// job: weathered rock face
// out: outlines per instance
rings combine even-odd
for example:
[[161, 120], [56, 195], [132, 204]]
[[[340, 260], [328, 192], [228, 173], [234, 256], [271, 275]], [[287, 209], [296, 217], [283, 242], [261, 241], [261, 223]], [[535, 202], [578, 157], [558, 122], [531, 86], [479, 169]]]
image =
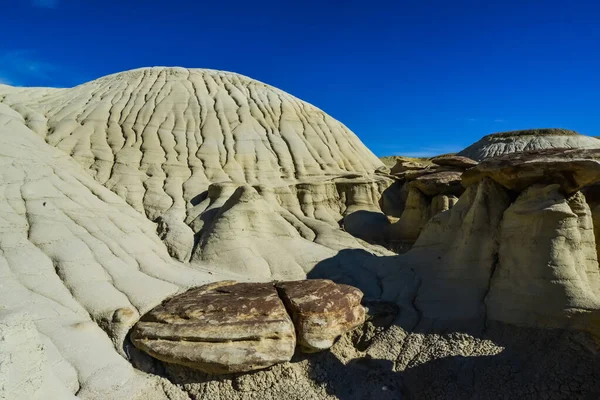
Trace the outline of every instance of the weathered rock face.
[[511, 154], [535, 150], [552, 149], [596, 149], [600, 148], [600, 141], [596, 138], [579, 134], [576, 132], [564, 129], [547, 128], [549, 129], [533, 129], [499, 133], [488, 135], [460, 152], [456, 155], [468, 157], [474, 160], [479, 161], [494, 157]]
[[560, 328], [569, 327], [586, 330], [600, 327], [600, 272], [598, 266], [591, 213], [583, 195], [578, 193], [568, 198], [561, 194], [559, 185], [535, 185], [524, 191], [506, 211], [500, 228], [498, 261], [487, 300], [488, 318], [513, 324], [540, 327]]
[[429, 201], [425, 195], [415, 188], [410, 187], [404, 210], [398, 222], [391, 225], [390, 230], [390, 239], [410, 243], [414, 243], [419, 236], [421, 229], [430, 218], [430, 206]]
[[464, 171], [475, 166], [477, 162], [465, 157], [450, 155], [443, 155], [427, 160], [409, 161], [401, 159], [398, 160], [393, 178], [397, 179], [396, 186], [403, 185], [398, 189], [384, 191], [381, 203], [382, 209], [388, 216], [399, 217], [398, 221], [393, 223], [389, 231], [388, 245], [401, 252], [407, 250], [417, 239], [422, 228], [428, 220], [438, 214], [451, 208], [456, 202], [457, 198], [464, 193], [464, 187], [462, 183], [462, 175]]
[[169, 253], [172, 257], [180, 261], [185, 262], [189, 261], [191, 256], [194, 243], [194, 231], [187, 225], [183, 221], [185, 214], [185, 210], [171, 209], [157, 219], [157, 233], [166, 246]]
[[363, 295], [361, 291], [351, 286], [338, 284], [328, 280], [308, 280], [304, 281], [286, 282], [277, 283], [276, 286], [295, 324], [298, 343], [304, 351], [309, 352], [321, 351], [330, 348], [339, 336], [363, 323], [365, 319], [365, 308], [360, 304]]
[[391, 174], [396, 174], [408, 171], [419, 170], [429, 167], [431, 163], [427, 161], [419, 159], [414, 159], [408, 158], [398, 157], [395, 164], [391, 169]]
[[600, 261], [600, 187], [599, 183], [594, 185], [590, 186], [583, 189], [582, 192], [585, 196], [591, 210], [594, 230], [596, 244], [598, 257]]
[[485, 160], [473, 168], [466, 171], [462, 176], [463, 185], [469, 186], [479, 181], [484, 177], [489, 177], [508, 189], [520, 192], [535, 184], [559, 184], [564, 193], [569, 194], [573, 193], [600, 180], [600, 149], [548, 149], [523, 153], [512, 154]]
[[387, 216], [380, 212], [363, 210], [359, 210], [345, 216], [343, 222], [344, 230], [354, 236], [371, 243], [382, 243], [386, 241], [390, 226], [390, 222]]
[[443, 195], [438, 195], [432, 199], [431, 206], [431, 215], [434, 216], [444, 211], [451, 209], [458, 201], [458, 197], [450, 195], [451, 196]]
[[[41, 89], [37, 91], [7, 86], [0, 87], [0, 96], [5, 104], [22, 110], [35, 125], [36, 133], [45, 138], [47, 143], [68, 153], [95, 176], [96, 180], [124, 198], [129, 204], [153, 220], [171, 208], [185, 207], [213, 182], [231, 181], [240, 184], [266, 184], [275, 186], [322, 177], [347, 173], [371, 173], [384, 165], [345, 126], [317, 108], [273, 87], [238, 74], [212, 70], [156, 67], [138, 69], [111, 75], [68, 89]], [[38, 100], [41, 95], [47, 95], [43, 104]], [[144, 130], [136, 136], [138, 129]]]
[[192, 289], [163, 303], [142, 317], [132, 330], [131, 339], [135, 346], [160, 360], [183, 365], [211, 373], [229, 373], [249, 371], [268, 367], [274, 364], [291, 360], [295, 347], [295, 329], [272, 283], [237, 283], [230, 281], [215, 283]]
[[464, 189], [461, 184], [461, 178], [462, 172], [456, 171], [444, 171], [442, 172], [438, 172], [421, 176], [413, 180], [409, 184], [408, 186], [416, 188], [424, 194], [428, 196], [436, 196], [442, 194], [448, 194], [460, 196], [464, 191]]
[[497, 228], [504, 212], [509, 205], [509, 198], [502, 187], [489, 179], [484, 179], [478, 185], [469, 187], [465, 193], [449, 211], [433, 217], [425, 227], [411, 250], [401, 258], [402, 265], [410, 265], [421, 280], [421, 285], [414, 303], [424, 318], [438, 321], [441, 325], [448, 321], [483, 321], [485, 311], [483, 302], [487, 291], [494, 266], [497, 249]]
[[313, 352], [330, 348], [339, 336], [363, 323], [365, 318], [365, 309], [360, 303], [363, 295], [361, 291], [351, 286], [336, 284], [332, 281], [315, 279], [298, 281], [273, 283], [238, 283], [234, 281], [223, 281], [191, 289], [164, 302], [143, 316], [131, 331], [130, 340], [138, 348], [158, 359], [170, 363], [182, 365], [211, 374], [222, 374], [252, 371], [290, 360], [298, 343], [304, 351]]
[[[320, 259], [329, 256], [333, 251], [304, 239], [296, 229], [252, 187], [246, 185], [238, 188], [217, 211], [209, 226], [203, 228], [198, 245], [192, 257], [192, 261], [217, 262], [221, 268], [234, 271], [259, 280], [280, 279], [300, 279], [305, 277], [305, 272]], [[288, 256], [288, 263], [280, 264], [276, 261]], [[271, 265], [277, 266], [271, 270]]]
[[76, 399], [69, 389], [63, 387], [56, 375], [68, 376], [77, 380], [73, 370], [66, 370], [64, 363], [51, 363], [56, 360], [49, 359], [46, 347], [30, 316], [26, 314], [13, 313], [0, 311], [0, 399], [15, 400], [58, 399]]
[[467, 169], [477, 165], [478, 162], [467, 157], [455, 155], [442, 155], [434, 157], [429, 160], [434, 164], [441, 166], [445, 166], [456, 167], [464, 169]]

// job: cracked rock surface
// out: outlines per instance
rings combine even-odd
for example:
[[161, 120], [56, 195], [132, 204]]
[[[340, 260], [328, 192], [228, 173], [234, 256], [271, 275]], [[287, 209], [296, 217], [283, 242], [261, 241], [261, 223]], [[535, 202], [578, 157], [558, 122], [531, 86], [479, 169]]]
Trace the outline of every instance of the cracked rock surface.
[[329, 280], [303, 280], [305, 281], [282, 282], [277, 283], [276, 287], [289, 312], [296, 327], [298, 343], [305, 352], [312, 352], [329, 349], [338, 337], [362, 324], [365, 318], [365, 310], [361, 303], [363, 293], [358, 289], [351, 286], [336, 284]]
[[294, 326], [274, 286], [268, 283], [238, 283], [231, 281], [225, 281], [210, 284], [189, 290], [164, 302], [143, 316], [131, 332], [131, 339], [134, 345], [149, 354], [163, 361], [183, 365], [209, 373], [219, 374], [249, 371], [259, 369], [290, 360], [294, 352], [296, 341]]
[[328, 280], [305, 280], [290, 282], [266, 283], [239, 283], [232, 281], [218, 282], [191, 289], [164, 302], [143, 316], [132, 330], [130, 337], [133, 344], [145, 352], [162, 361], [182, 365], [211, 374], [224, 374], [257, 370], [291, 360], [297, 343], [306, 351], [312, 352], [329, 349], [338, 337], [364, 323], [365, 311], [361, 304], [362, 291], [349, 286], [336, 284]]

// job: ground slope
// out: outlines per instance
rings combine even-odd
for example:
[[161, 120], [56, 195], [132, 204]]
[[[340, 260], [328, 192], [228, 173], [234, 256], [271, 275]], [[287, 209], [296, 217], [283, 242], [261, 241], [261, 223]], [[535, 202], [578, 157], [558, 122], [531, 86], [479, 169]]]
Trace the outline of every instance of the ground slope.
[[229, 276], [198, 265], [193, 269], [173, 260], [155, 232], [155, 226], [116, 195], [96, 182], [76, 163], [65, 154], [49, 146], [25, 125], [22, 116], [0, 103], [0, 355], [3, 360], [0, 375], [0, 398], [21, 399], [50, 398], [66, 398], [75, 394], [83, 398], [160, 398], [162, 391], [155, 382], [135, 371], [123, 356], [122, 343], [127, 332], [140, 315], [167, 297], [186, 287]]

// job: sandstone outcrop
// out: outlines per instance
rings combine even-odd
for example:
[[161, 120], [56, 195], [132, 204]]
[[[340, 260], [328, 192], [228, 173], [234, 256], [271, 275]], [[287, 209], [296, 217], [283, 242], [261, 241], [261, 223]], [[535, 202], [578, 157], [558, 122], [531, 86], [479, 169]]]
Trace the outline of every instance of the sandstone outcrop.
[[[245, 278], [199, 264], [192, 268], [173, 259], [156, 233], [156, 226], [117, 195], [101, 185], [66, 154], [46, 144], [43, 139], [27, 127], [22, 116], [0, 103], [0, 302], [3, 312], [28, 314], [40, 339], [31, 333], [23, 334], [34, 340], [23, 346], [37, 347], [36, 340], [42, 340], [46, 356], [37, 352], [40, 369], [45, 356], [50, 366], [48, 374], [41, 374], [40, 387], [54, 386], [57, 391], [70, 393], [84, 399], [129, 399], [164, 398], [164, 393], [154, 379], [135, 370], [127, 359], [122, 345], [126, 334], [139, 317], [162, 300], [189, 286], [197, 286], [216, 280]], [[49, 394], [41, 390], [39, 399], [47, 399]], [[26, 379], [27, 373], [10, 379]]]
[[390, 220], [384, 213], [376, 211], [359, 210], [345, 216], [343, 220], [343, 226], [345, 231], [356, 237], [364, 240], [370, 243], [384, 243], [388, 240], [390, 225]]
[[564, 193], [569, 194], [576, 192], [584, 187], [600, 181], [600, 149], [547, 149], [496, 157], [483, 162], [463, 174], [462, 178], [464, 186], [469, 186], [488, 176], [508, 189], [520, 192], [535, 184], [559, 184]]
[[492, 274], [498, 249], [497, 227], [510, 203], [509, 197], [501, 186], [489, 179], [484, 179], [477, 185], [469, 187], [454, 206], [447, 212], [439, 214], [431, 219], [424, 228], [410, 251], [401, 258], [402, 265], [410, 265], [422, 282], [414, 302], [424, 319], [437, 320], [440, 325], [453, 321], [461, 321], [465, 323], [482, 322], [485, 315], [484, 301]]
[[388, 216], [394, 217], [388, 231], [387, 246], [398, 252], [405, 252], [417, 239], [422, 229], [429, 219], [441, 212], [450, 210], [464, 191], [462, 183], [462, 175], [464, 171], [477, 166], [477, 162], [466, 157], [448, 154], [426, 159], [408, 159], [399, 157], [395, 166], [392, 170], [392, 176], [398, 181], [382, 193], [381, 208]]
[[272, 284], [266, 283], [239, 283], [226, 281], [207, 285], [187, 291], [166, 301], [142, 317], [132, 330], [131, 339], [134, 345], [151, 355], [161, 360], [216, 374], [242, 372], [265, 368], [277, 363], [289, 361], [293, 355], [296, 343], [294, 327], [281, 300]]
[[443, 172], [438, 172], [421, 176], [409, 182], [409, 187], [414, 187], [424, 194], [431, 197], [443, 194], [444, 195], [453, 195], [460, 196], [464, 190], [461, 184], [461, 178], [462, 172], [454, 171], [445, 171]]
[[408, 195], [403, 212], [398, 221], [391, 225], [390, 230], [390, 240], [408, 243], [414, 243], [419, 236], [422, 227], [426, 224], [430, 217], [430, 204], [429, 200], [422, 192], [415, 188], [409, 188]]
[[431, 202], [431, 215], [435, 216], [440, 213], [446, 211], [450, 209], [458, 202], [459, 198], [455, 196], [451, 195], [438, 195], [433, 198]]
[[561, 193], [559, 184], [551, 185], [534, 185], [523, 192], [504, 214], [499, 233], [498, 263], [491, 281], [490, 291], [486, 301], [489, 319], [520, 325], [555, 328], [571, 328], [595, 331], [600, 336], [600, 270], [598, 264], [591, 213], [583, 195], [579, 192], [567, 198]]
[[401, 173], [409, 171], [421, 170], [426, 168], [431, 167], [432, 163], [427, 160], [423, 159], [404, 157], [397, 156], [395, 159], [395, 164], [391, 168], [390, 173], [395, 175]]
[[467, 169], [476, 166], [478, 162], [469, 158], [464, 156], [454, 155], [442, 155], [431, 158], [430, 160], [433, 164], [441, 166], [458, 167], [456, 168]]
[[223, 281], [191, 289], [164, 302], [143, 316], [131, 331], [130, 339], [135, 346], [156, 358], [166, 362], [182, 365], [211, 374], [222, 374], [253, 371], [291, 360], [297, 342], [304, 351], [311, 352], [329, 349], [338, 337], [363, 323], [365, 318], [365, 310], [360, 303], [363, 295], [361, 291], [350, 286], [336, 284], [328, 280], [306, 280], [274, 283], [238, 283], [234, 281]]
[[582, 190], [582, 192], [585, 196], [588, 204], [591, 210], [596, 244], [598, 257], [598, 260], [600, 260], [600, 184], [596, 184], [587, 187]]
[[96, 180], [124, 198], [132, 206], [153, 220], [172, 207], [185, 207], [212, 183], [226, 181], [253, 185], [262, 184], [277, 186], [328, 176], [362, 173], [371, 173], [384, 165], [346, 127], [317, 108], [273, 87], [238, 74], [212, 70], [158, 67], [137, 69], [107, 76], [70, 89], [50, 89], [36, 90], [1, 86], [0, 95], [4, 104], [27, 112], [28, 124], [51, 145], [69, 154], [93, 175]]
[[547, 149], [600, 149], [600, 140], [596, 138], [579, 134], [576, 132], [564, 129], [549, 128], [547, 129], [533, 129], [498, 133], [485, 136], [482, 139], [461, 151], [456, 155], [468, 157], [477, 161], [481, 161], [490, 158], [508, 154]]
[[305, 280], [307, 281], [283, 282], [277, 283], [276, 286], [296, 326], [298, 344], [305, 352], [314, 352], [329, 349], [338, 337], [362, 324], [365, 319], [365, 308], [361, 305], [362, 291], [347, 285], [340, 285], [328, 280]]
[[[381, 194], [393, 181], [380, 173], [385, 167], [345, 126], [315, 107], [273, 87], [237, 74], [211, 70], [160, 67], [138, 69], [104, 77], [70, 89], [31, 89], [2, 86], [0, 92], [1, 103], [48, 144], [71, 156], [98, 182], [115, 193], [156, 225], [157, 232], [172, 258], [200, 267], [207, 263], [257, 279], [301, 279], [318, 261], [331, 256], [338, 243], [322, 239], [328, 236], [336, 236], [358, 248], [365, 248], [346, 233], [339, 232], [339, 224], [346, 214], [359, 210], [378, 211]], [[282, 231], [285, 237], [293, 236], [283, 252], [295, 259], [291, 265], [271, 268], [278, 257], [265, 242], [283, 239]], [[257, 191], [262, 198], [234, 205], [241, 198], [235, 193], [238, 187]], [[255, 239], [248, 237], [263, 212], [269, 212], [274, 223], [260, 226], [261, 234]], [[219, 210], [226, 202], [229, 213]], [[227, 224], [234, 221], [233, 230]]]
[[[365, 250], [369, 246], [339, 229], [339, 222], [349, 209], [377, 206], [380, 194], [392, 180], [372, 173], [382, 165], [344, 126], [312, 106], [269, 86], [234, 74], [211, 71], [158, 68], [126, 72], [68, 89], [20, 88], [0, 85], [0, 302], [5, 311], [28, 312], [43, 342], [51, 369], [35, 387], [57, 386], [57, 390], [86, 399], [167, 399], [165, 381], [136, 370], [129, 360], [125, 337], [137, 319], [165, 299], [194, 286], [225, 279], [248, 280], [306, 277], [306, 272], [344, 248], [362, 249], [370, 258], [384, 249]], [[241, 185], [248, 192], [250, 185], [295, 232], [293, 242], [278, 258], [269, 258], [278, 241], [277, 231], [270, 233], [270, 247], [253, 244], [260, 253], [244, 260], [243, 276], [228, 271], [228, 261], [249, 242], [240, 234], [240, 240], [208, 245], [207, 257], [198, 257], [203, 228], [215, 236], [227, 234], [230, 227], [225, 224], [215, 230], [214, 217]], [[251, 200], [251, 206], [239, 212], [249, 221], [248, 215], [261, 212], [260, 201]], [[289, 268], [285, 262], [291, 253], [301, 261]], [[238, 234], [254, 227], [237, 223]], [[263, 272], [268, 258], [274, 272]], [[366, 264], [367, 258], [353, 260], [357, 266]]]

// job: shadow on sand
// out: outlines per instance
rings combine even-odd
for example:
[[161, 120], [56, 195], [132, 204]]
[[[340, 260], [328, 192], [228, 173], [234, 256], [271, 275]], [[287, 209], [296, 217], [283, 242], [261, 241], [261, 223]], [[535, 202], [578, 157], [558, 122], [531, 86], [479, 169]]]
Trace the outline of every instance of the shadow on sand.
[[[342, 400], [443, 399], [600, 399], [600, 354], [598, 345], [586, 334], [578, 332], [524, 328], [489, 322], [479, 331], [455, 329], [444, 331], [432, 331], [424, 321], [404, 325], [402, 315], [408, 311], [400, 307], [395, 323], [364, 341], [363, 333], [375, 329], [367, 324], [341, 339], [332, 350], [314, 354], [296, 353], [291, 362], [274, 366], [266, 370], [243, 374], [213, 376], [174, 365], [166, 365], [134, 349], [129, 342], [125, 345], [135, 367], [147, 372], [164, 376], [187, 391], [191, 398], [290, 399], [336, 398]], [[336, 256], [318, 263], [308, 278], [325, 278], [359, 287], [364, 293], [367, 304], [384, 295], [386, 285], [398, 285], [394, 281], [383, 277], [391, 267], [402, 273], [401, 259], [395, 256], [379, 257], [362, 250], [341, 250]], [[366, 350], [363, 357], [344, 356], [350, 342], [355, 349]], [[369, 351], [375, 345], [392, 357], [377, 357], [378, 353]], [[408, 268], [405, 278], [412, 274]]]

